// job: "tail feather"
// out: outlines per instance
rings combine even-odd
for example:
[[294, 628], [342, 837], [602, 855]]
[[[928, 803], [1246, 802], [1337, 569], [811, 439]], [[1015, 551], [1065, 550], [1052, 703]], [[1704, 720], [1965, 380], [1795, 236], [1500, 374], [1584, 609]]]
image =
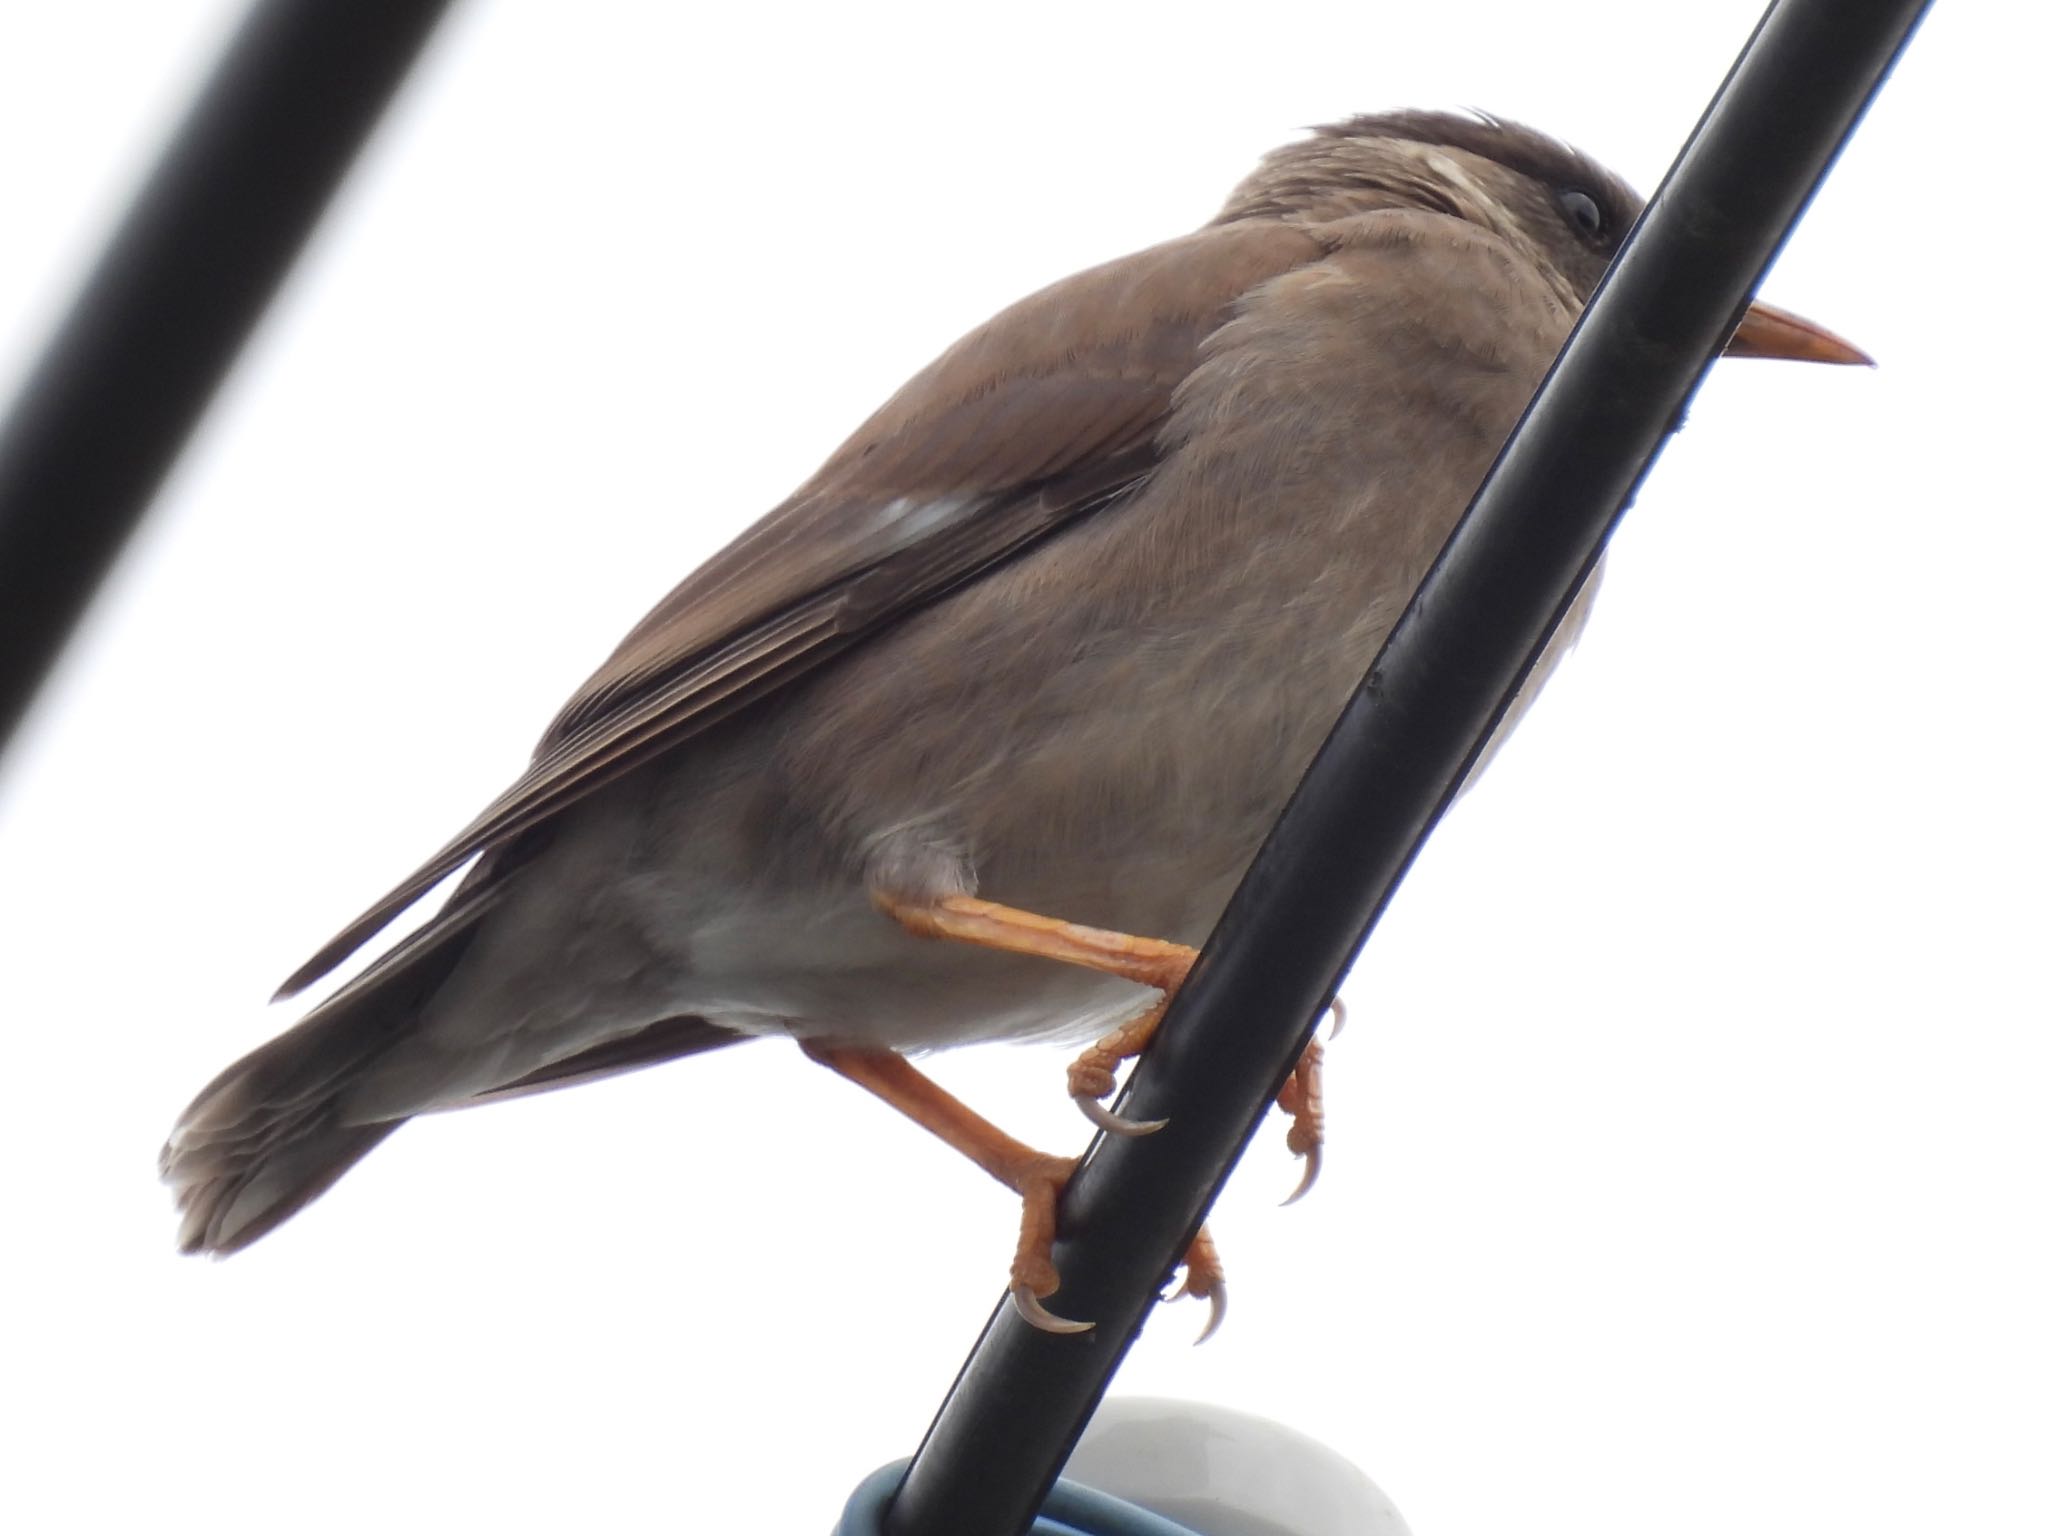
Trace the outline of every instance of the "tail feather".
[[297, 1133], [267, 1148], [258, 1158], [223, 1161], [205, 1173], [186, 1163], [177, 1163], [169, 1147], [165, 1177], [174, 1184], [182, 1219], [177, 1243], [183, 1253], [235, 1253], [270, 1232], [320, 1195], [404, 1122], [395, 1121], [365, 1126], [343, 1126], [326, 1119], [297, 1129]]
[[[160, 1170], [182, 1213], [178, 1244], [185, 1253], [231, 1254], [257, 1241], [318, 1197], [405, 1121], [344, 1121], [340, 1106], [349, 1091], [409, 1029], [466, 952], [476, 919], [493, 904], [492, 888], [479, 883], [460, 892], [441, 914], [308, 1014], [299, 1024], [230, 1066], [200, 1093], [180, 1118], [160, 1156]], [[683, 1057], [745, 1038], [691, 1016], [664, 1019], [540, 1069], [475, 1099], [482, 1102], [559, 1088]]]
[[183, 1214], [178, 1243], [184, 1252], [231, 1253], [250, 1244], [314, 1200], [404, 1121], [343, 1123], [338, 1107], [347, 1090], [412, 1024], [466, 951], [477, 918], [493, 904], [488, 887], [469, 895], [460, 891], [443, 912], [307, 1015], [300, 1023], [230, 1066], [205, 1087], [179, 1118], [160, 1156], [159, 1169]]

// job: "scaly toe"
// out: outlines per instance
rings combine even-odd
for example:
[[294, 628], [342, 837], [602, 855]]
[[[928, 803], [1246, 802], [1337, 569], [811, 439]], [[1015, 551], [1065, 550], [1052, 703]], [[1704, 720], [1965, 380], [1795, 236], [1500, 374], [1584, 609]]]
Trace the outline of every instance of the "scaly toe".
[[1077, 1159], [1033, 1153], [1004, 1179], [1022, 1195], [1023, 1207], [1018, 1244], [1010, 1268], [1010, 1293], [1019, 1315], [1032, 1326], [1051, 1333], [1076, 1333], [1091, 1330], [1093, 1323], [1061, 1318], [1044, 1307], [1040, 1298], [1057, 1292], [1061, 1280], [1051, 1254], [1056, 1230], [1057, 1198], [1071, 1176]]
[[1115, 1091], [1117, 1084], [1115, 1072], [1108, 1067], [1094, 1063], [1087, 1055], [1069, 1066], [1067, 1074], [1068, 1092], [1076, 1098], [1106, 1099]]

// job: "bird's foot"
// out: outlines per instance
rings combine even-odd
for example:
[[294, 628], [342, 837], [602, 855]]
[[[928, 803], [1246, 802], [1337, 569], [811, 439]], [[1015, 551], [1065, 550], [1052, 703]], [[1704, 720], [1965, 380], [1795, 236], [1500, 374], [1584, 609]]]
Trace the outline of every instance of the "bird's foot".
[[[1090, 1331], [1095, 1324], [1059, 1316], [1045, 1306], [1042, 1299], [1056, 1292], [1061, 1281], [1052, 1257], [1057, 1201], [1080, 1160], [1040, 1154], [1029, 1162], [999, 1176], [1010, 1182], [1023, 1199], [1023, 1215], [1018, 1246], [1011, 1268], [1011, 1302], [1021, 1318], [1032, 1326], [1051, 1333], [1074, 1334]], [[1221, 1326], [1227, 1307], [1225, 1277], [1216, 1246], [1206, 1226], [1200, 1228], [1180, 1264], [1180, 1286], [1163, 1300], [1170, 1302], [1191, 1297], [1209, 1302], [1209, 1319], [1195, 1343], [1205, 1342]]]
[[1172, 996], [1168, 997], [1136, 1019], [1100, 1038], [1067, 1068], [1068, 1093], [1089, 1120], [1106, 1133], [1130, 1136], [1149, 1134], [1165, 1127], [1165, 1119], [1133, 1120], [1117, 1115], [1103, 1103], [1117, 1088], [1117, 1072], [1123, 1063], [1141, 1054], [1148, 1047]]
[[[1115, 1114], [1102, 1103], [1116, 1089], [1118, 1068], [1147, 1050], [1170, 1001], [1169, 997], [1136, 1019], [1101, 1038], [1068, 1067], [1068, 1091], [1085, 1115], [1105, 1133], [1139, 1136], [1157, 1131], [1167, 1123], [1165, 1119], [1133, 1120]], [[1286, 1146], [1306, 1163], [1296, 1188], [1282, 1205], [1294, 1203], [1308, 1193], [1320, 1176], [1325, 1140], [1325, 1122], [1322, 1093], [1323, 1043], [1312, 1038], [1276, 1097], [1275, 1106], [1291, 1119]], [[1333, 1001], [1330, 1013], [1332, 1038], [1340, 1032], [1346, 1019], [1342, 1003]]]
[[1087, 1117], [1106, 1133], [1136, 1135], [1158, 1130], [1165, 1121], [1134, 1121], [1114, 1114], [1102, 1102], [1115, 1090], [1118, 1067], [1147, 1048], [1160, 1019], [1197, 958], [1197, 950], [1184, 944], [1095, 928], [966, 896], [949, 896], [936, 901], [910, 902], [881, 893], [874, 897], [880, 909], [913, 933], [1046, 958], [1106, 973], [1160, 990], [1161, 1002], [1138, 1018], [1103, 1037], [1068, 1069], [1069, 1092]]
[[808, 1040], [799, 1042], [807, 1055], [872, 1093], [964, 1155], [1020, 1197], [1023, 1206], [1019, 1237], [1011, 1266], [1010, 1287], [1014, 1305], [1027, 1322], [1053, 1333], [1088, 1332], [1093, 1322], [1060, 1318], [1045, 1307], [1041, 1299], [1056, 1292], [1061, 1282], [1051, 1254], [1057, 1226], [1057, 1204], [1079, 1159], [1043, 1153], [1003, 1132], [893, 1052]]
[[1094, 970], [1158, 989], [1163, 995], [1159, 1005], [1098, 1041], [1068, 1069], [1069, 1091], [1088, 1118], [1105, 1132], [1132, 1136], [1158, 1130], [1165, 1121], [1134, 1121], [1114, 1114], [1101, 1103], [1116, 1089], [1116, 1068], [1144, 1050], [1166, 1008], [1192, 966], [1198, 951], [1184, 944], [1095, 928], [967, 896], [948, 896], [935, 901], [909, 902], [880, 892], [874, 897], [880, 909], [913, 933], [1054, 960]]
[[1050, 1256], [1057, 1223], [1057, 1201], [1079, 1160], [1043, 1153], [1003, 1132], [895, 1053], [810, 1040], [799, 1042], [807, 1055], [869, 1091], [941, 1139], [1021, 1197], [1023, 1206], [1020, 1235], [1011, 1270], [1011, 1292], [1020, 1313], [1035, 1325], [1056, 1332], [1084, 1332], [1094, 1325], [1058, 1318], [1044, 1308], [1039, 1299], [1056, 1291], [1060, 1279]]
[[1042, 1298], [1057, 1291], [1060, 1280], [1050, 1252], [1056, 1232], [1057, 1201], [1078, 1163], [1078, 1158], [1037, 1154], [996, 1175], [1021, 1195], [1023, 1206], [1020, 1234], [1011, 1269], [1010, 1292], [1017, 1313], [1032, 1326], [1051, 1333], [1079, 1333], [1091, 1330], [1094, 1323], [1060, 1317], [1043, 1306]]
[[1319, 1177], [1323, 1158], [1325, 1124], [1322, 1093], [1322, 1067], [1324, 1048], [1321, 1041], [1312, 1037], [1276, 1097], [1274, 1106], [1292, 1119], [1287, 1137], [1287, 1147], [1306, 1163], [1295, 1191], [1282, 1204], [1291, 1204], [1306, 1195]]
[[1209, 1301], [1209, 1320], [1195, 1341], [1198, 1346], [1215, 1334], [1223, 1322], [1227, 1309], [1227, 1292], [1224, 1274], [1217, 1248], [1206, 1224], [1200, 1228], [1182, 1260], [1180, 1284], [1177, 1289], [1162, 1299], [1168, 1303], [1190, 1298]]

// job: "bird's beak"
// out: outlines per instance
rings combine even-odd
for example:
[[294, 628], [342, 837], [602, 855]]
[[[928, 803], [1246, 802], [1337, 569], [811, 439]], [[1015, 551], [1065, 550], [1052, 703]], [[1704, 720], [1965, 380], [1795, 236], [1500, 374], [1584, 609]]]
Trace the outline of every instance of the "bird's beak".
[[1811, 321], [1765, 304], [1752, 303], [1723, 350], [1726, 357], [1753, 357], [1837, 364], [1873, 366], [1875, 360], [1849, 342]]

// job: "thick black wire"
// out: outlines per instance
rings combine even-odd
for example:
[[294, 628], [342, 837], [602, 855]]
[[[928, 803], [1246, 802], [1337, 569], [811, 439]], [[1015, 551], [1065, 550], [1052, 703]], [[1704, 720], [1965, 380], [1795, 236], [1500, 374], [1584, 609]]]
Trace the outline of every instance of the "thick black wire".
[[1000, 1303], [928, 1432], [884, 1523], [889, 1536], [1013, 1536], [1026, 1530], [1168, 1276], [1373, 924], [1591, 566], [1740, 311], [1925, 10], [1928, 0], [1778, 0], [1765, 17], [1660, 189], [1463, 521], [1393, 632], [1231, 903], [1119, 1107], [1127, 1117], [1170, 1121], [1147, 1138], [1098, 1138], [1061, 1206], [1058, 1311], [1097, 1324], [1078, 1337], [1039, 1332]]
[[0, 433], [0, 749], [5, 746], [98, 584], [132, 531], [342, 177], [450, 0], [257, 0], [27, 379]]

